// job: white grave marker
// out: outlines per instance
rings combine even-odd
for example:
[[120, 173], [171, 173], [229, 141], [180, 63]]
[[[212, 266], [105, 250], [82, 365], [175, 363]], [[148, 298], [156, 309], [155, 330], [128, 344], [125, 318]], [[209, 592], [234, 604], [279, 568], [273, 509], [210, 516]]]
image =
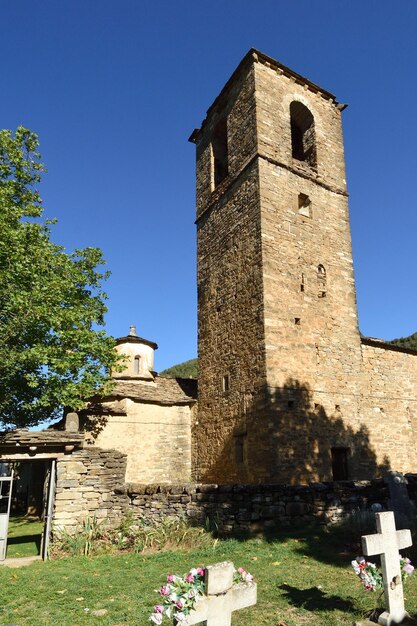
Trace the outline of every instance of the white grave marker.
[[392, 511], [375, 513], [378, 534], [362, 536], [362, 548], [365, 555], [381, 555], [381, 560], [385, 599], [387, 610], [379, 618], [379, 623], [385, 626], [395, 626], [402, 623], [407, 616], [404, 605], [403, 590], [401, 575], [399, 550], [412, 545], [410, 530], [406, 529], [396, 531], [394, 515]]
[[205, 580], [206, 588], [206, 596], [198, 601], [195, 610], [191, 611], [186, 622], [187, 626], [203, 623], [207, 626], [230, 626], [232, 612], [257, 604], [257, 585], [253, 582], [244, 582], [237, 584], [233, 584], [233, 575], [234, 567], [232, 562], [224, 562], [207, 567]]

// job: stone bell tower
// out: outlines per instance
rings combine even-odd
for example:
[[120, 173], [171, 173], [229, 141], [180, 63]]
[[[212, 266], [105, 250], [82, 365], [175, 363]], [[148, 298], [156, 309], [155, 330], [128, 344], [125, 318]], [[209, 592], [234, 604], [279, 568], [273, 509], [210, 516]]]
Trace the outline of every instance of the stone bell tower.
[[363, 461], [362, 439], [357, 437], [360, 424], [358, 401], [361, 354], [352, 259], [341, 120], [342, 108], [333, 95], [274, 60], [252, 48], [244, 58], [206, 114], [203, 124], [189, 138], [197, 147], [198, 312], [199, 333], [199, 393], [198, 422], [195, 433], [197, 449], [196, 477], [207, 482], [298, 482], [353, 477]]

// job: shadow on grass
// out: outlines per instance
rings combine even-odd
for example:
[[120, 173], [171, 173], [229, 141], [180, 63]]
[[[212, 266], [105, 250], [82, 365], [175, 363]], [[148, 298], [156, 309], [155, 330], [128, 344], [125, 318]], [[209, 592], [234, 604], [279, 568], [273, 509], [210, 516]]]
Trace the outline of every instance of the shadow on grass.
[[337, 610], [354, 613], [358, 608], [352, 601], [344, 599], [339, 596], [333, 595], [328, 595], [317, 587], [313, 587], [306, 589], [299, 589], [287, 584], [283, 584], [278, 587], [281, 591], [287, 602], [292, 605], [298, 607], [302, 607], [307, 610], [313, 612], [322, 611]]
[[[266, 531], [259, 535], [262, 539], [271, 544], [292, 544], [292, 550], [302, 556], [306, 556], [320, 562], [339, 567], [346, 567], [358, 555], [361, 550], [360, 545], [360, 535], [354, 540], [344, 532], [343, 528], [326, 528], [318, 526], [310, 526], [301, 529]], [[232, 535], [233, 538], [243, 542], [254, 539], [254, 534], [250, 532], [239, 532]]]
[[9, 547], [12, 546], [24, 544], [35, 544], [38, 551], [40, 550], [41, 540], [41, 534], [37, 534], [35, 535], [29, 535], [13, 537], [10, 537], [7, 542]]
[[35, 556], [40, 554], [41, 540], [43, 528], [43, 524], [38, 518], [22, 516], [10, 517], [8, 536], [8, 548], [7, 555], [9, 558], [14, 557]]

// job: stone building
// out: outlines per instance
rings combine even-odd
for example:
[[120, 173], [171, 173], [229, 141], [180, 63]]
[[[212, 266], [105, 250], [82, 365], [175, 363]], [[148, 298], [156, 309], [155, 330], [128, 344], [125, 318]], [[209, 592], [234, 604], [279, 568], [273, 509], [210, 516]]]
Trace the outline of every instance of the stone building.
[[405, 472], [416, 469], [416, 408], [417, 354], [374, 339], [360, 338], [351, 248], [341, 117], [344, 107], [332, 94], [269, 57], [253, 49], [249, 51], [210, 108], [203, 123], [189, 138], [197, 146], [197, 232], [198, 260], [199, 392], [198, 421], [195, 432], [196, 446], [195, 475], [204, 482], [302, 482], [375, 476], [388, 467]]
[[[197, 145], [197, 204], [199, 379], [198, 411], [195, 379], [165, 379], [154, 372], [155, 343], [137, 336], [135, 329], [117, 341], [117, 350], [126, 356], [123, 372], [114, 372], [115, 386], [110, 396], [93, 398], [81, 416], [69, 415], [60, 428], [33, 433], [26, 430], [0, 434], [0, 488], [11, 481], [2, 471], [17, 465], [35, 477], [24, 504], [45, 513], [42, 553], [46, 556], [51, 526], [73, 532], [88, 514], [115, 525], [128, 510], [136, 516], [185, 514], [198, 522], [211, 515], [223, 519], [224, 529], [252, 529], [257, 526], [334, 519], [354, 508], [389, 500], [383, 482], [314, 484], [318, 481], [376, 478], [390, 469], [405, 473], [415, 471], [417, 435], [417, 352], [394, 346], [380, 340], [361, 337], [358, 327], [341, 120], [342, 106], [333, 95], [278, 62], [253, 49], [244, 58], [207, 113], [201, 128], [194, 131], [189, 139]], [[7, 534], [5, 499], [0, 507], [0, 561]], [[417, 476], [412, 477], [414, 500], [417, 492]], [[189, 479], [212, 484], [191, 484]]]
[[194, 417], [197, 392], [197, 383], [196, 379], [166, 378], [158, 376], [154, 369], [154, 352], [158, 347], [156, 343], [137, 336], [135, 327], [131, 326], [129, 335], [117, 339], [116, 348], [125, 358], [123, 371], [112, 374], [117, 382], [110, 397], [94, 398], [86, 410], [80, 414], [80, 426], [86, 434], [86, 445], [93, 445], [105, 450], [115, 449], [127, 455], [126, 481], [138, 483], [172, 483], [191, 480], [191, 424]]

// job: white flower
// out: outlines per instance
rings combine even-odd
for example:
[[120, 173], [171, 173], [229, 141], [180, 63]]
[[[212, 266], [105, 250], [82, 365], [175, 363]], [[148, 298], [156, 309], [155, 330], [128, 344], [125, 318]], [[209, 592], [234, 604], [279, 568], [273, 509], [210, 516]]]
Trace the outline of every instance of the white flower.
[[181, 622], [185, 623], [187, 622], [187, 618], [185, 614], [182, 612], [177, 612], [176, 614], [175, 612], [175, 617], [177, 621], [177, 622]]
[[159, 613], [152, 613], [149, 619], [158, 626], [159, 626], [162, 624], [163, 614]]
[[253, 577], [250, 573], [246, 572], [244, 576], [242, 576], [245, 582], [252, 582], [254, 578]]

